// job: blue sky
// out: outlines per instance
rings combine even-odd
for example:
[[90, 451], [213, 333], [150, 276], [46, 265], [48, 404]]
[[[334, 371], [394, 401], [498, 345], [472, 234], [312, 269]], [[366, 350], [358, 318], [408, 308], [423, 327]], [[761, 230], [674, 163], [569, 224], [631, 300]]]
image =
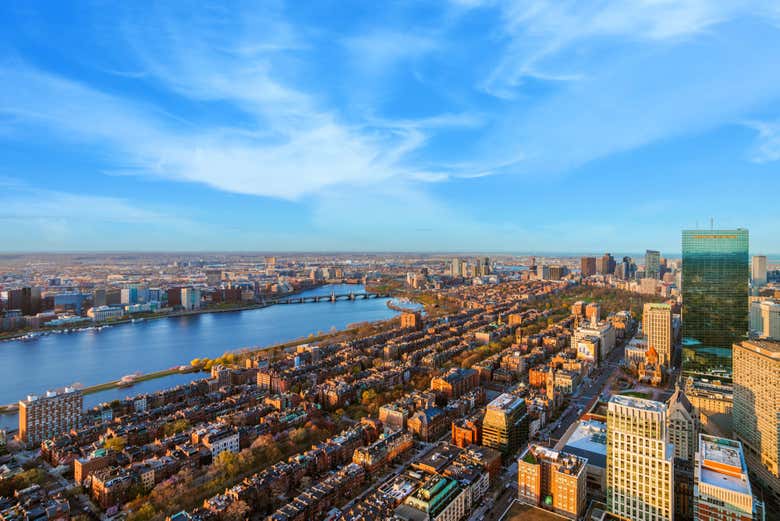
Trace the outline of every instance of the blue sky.
[[753, 253], [780, 253], [780, 65], [780, 4], [774, 1], [683, 0], [500, 2], [474, 0], [382, 3], [358, 1], [278, 2], [272, 0], [253, 3], [127, 2], [1, 2], [0, 14], [0, 251], [59, 250], [308, 250], [461, 251], [680, 251], [680, 230], [715, 220], [717, 227], [749, 227]]

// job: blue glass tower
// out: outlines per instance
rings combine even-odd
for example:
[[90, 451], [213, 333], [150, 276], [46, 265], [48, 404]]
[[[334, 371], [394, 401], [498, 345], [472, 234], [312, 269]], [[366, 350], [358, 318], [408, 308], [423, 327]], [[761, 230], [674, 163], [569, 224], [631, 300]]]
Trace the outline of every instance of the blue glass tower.
[[748, 329], [749, 265], [749, 242], [748, 231], [744, 229], [730, 230], [683, 230], [682, 235], [682, 245], [683, 265], [682, 269], [683, 375], [698, 378], [718, 379], [727, 382], [731, 382], [732, 366], [732, 345], [746, 336]]

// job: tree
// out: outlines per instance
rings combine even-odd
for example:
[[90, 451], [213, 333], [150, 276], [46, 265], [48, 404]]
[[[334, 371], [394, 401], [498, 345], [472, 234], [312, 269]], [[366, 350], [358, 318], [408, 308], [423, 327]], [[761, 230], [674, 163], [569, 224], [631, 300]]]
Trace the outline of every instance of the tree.
[[147, 501], [137, 510], [129, 514], [128, 521], [148, 521], [152, 519], [157, 513], [153, 505]]
[[241, 521], [248, 519], [248, 515], [251, 510], [247, 503], [242, 500], [233, 501], [226, 509], [223, 515], [223, 519], [227, 521]]
[[104, 445], [107, 450], [112, 450], [118, 452], [123, 451], [126, 445], [126, 438], [119, 436], [110, 438], [105, 441]]

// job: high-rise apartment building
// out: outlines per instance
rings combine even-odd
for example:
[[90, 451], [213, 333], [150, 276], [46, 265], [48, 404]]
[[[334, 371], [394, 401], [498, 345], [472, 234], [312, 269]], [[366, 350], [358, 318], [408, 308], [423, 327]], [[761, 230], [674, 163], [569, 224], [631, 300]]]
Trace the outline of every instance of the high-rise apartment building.
[[748, 248], [748, 231], [744, 229], [730, 230], [683, 230], [682, 235], [682, 288], [683, 352], [683, 375], [698, 378], [717, 379], [727, 382], [731, 380], [731, 346], [745, 337], [748, 329], [748, 291], [749, 275]]
[[660, 259], [660, 252], [655, 250], [646, 250], [645, 259], [645, 278], [659, 279], [661, 266]]
[[780, 302], [773, 300], [751, 301], [750, 314], [750, 328], [751, 336], [764, 339], [771, 339], [780, 341]]
[[669, 366], [672, 356], [673, 341], [672, 334], [672, 314], [671, 305], [662, 303], [645, 303], [643, 310], [643, 329], [647, 342], [648, 348], [653, 347], [659, 355], [659, 361], [662, 365]]
[[758, 476], [760, 480], [773, 489], [776, 494], [780, 494], [780, 447], [777, 442], [780, 431], [780, 342], [764, 340], [748, 340], [734, 345], [734, 378], [733, 425], [735, 438], [742, 443], [751, 468]]
[[596, 257], [581, 257], [581, 273], [583, 277], [587, 277], [596, 274]]
[[701, 434], [699, 440], [699, 450], [697, 454], [694, 478], [694, 521], [763, 521], [763, 505], [754, 499], [748, 475], [748, 470], [740, 442], [728, 439]]
[[767, 284], [767, 257], [762, 255], [757, 255], [752, 257], [751, 276], [754, 287], [759, 287]]
[[456, 257], [452, 259], [451, 264], [450, 275], [453, 277], [460, 277], [462, 268], [461, 267], [461, 259]]
[[586, 470], [587, 460], [576, 455], [557, 451], [535, 444], [530, 444], [517, 461], [518, 467], [518, 499], [523, 502], [547, 509], [574, 520], [580, 519], [586, 506]]
[[43, 396], [29, 395], [27, 399], [19, 401], [19, 439], [29, 445], [36, 445], [47, 439], [69, 431], [80, 426], [83, 402], [82, 391], [67, 387], [63, 393], [48, 392]]
[[607, 507], [609, 512], [621, 518], [636, 521], [672, 521], [674, 512], [673, 497], [673, 448], [667, 438], [667, 406], [663, 403], [615, 394], [609, 401], [607, 411]]
[[506, 457], [511, 457], [527, 441], [529, 421], [524, 399], [504, 392], [488, 404], [483, 422], [482, 437], [482, 445], [498, 450]]

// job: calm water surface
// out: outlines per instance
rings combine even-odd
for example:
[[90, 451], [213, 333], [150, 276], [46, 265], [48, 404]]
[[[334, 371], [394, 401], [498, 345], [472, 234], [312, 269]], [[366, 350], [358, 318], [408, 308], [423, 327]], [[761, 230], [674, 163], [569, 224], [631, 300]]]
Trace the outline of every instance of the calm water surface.
[[[254, 346], [264, 346], [346, 326], [356, 322], [384, 320], [397, 314], [387, 307], [388, 298], [292, 305], [280, 305], [248, 311], [206, 314], [144, 321], [139, 323], [118, 325], [98, 331], [86, 331], [67, 334], [51, 334], [33, 340], [0, 342], [0, 404], [13, 403], [30, 393], [42, 393], [47, 390], [77, 383], [87, 386], [114, 380], [138, 371], [144, 373], [165, 369], [188, 363], [192, 358], [217, 356], [227, 351]], [[114, 389], [85, 397], [85, 407], [130, 395], [167, 388], [206, 375], [199, 374], [179, 375], [143, 382], [130, 388]], [[303, 292], [303, 296], [364, 291], [360, 285], [330, 285]], [[10, 415], [0, 415], [0, 428], [16, 427], [16, 418]]]

